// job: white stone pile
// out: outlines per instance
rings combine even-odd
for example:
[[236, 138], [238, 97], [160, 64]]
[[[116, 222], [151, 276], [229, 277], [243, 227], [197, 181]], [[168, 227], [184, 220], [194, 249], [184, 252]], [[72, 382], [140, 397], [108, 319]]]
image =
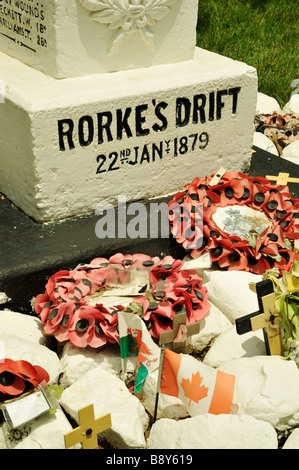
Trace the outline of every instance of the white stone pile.
[[[291, 114], [292, 113], [298, 117], [299, 115], [299, 94], [293, 94], [283, 108], [281, 108], [278, 102], [275, 98], [271, 97], [259, 92], [256, 107], [256, 114], [270, 114], [277, 113], [281, 115]], [[279, 155], [278, 151], [274, 143], [264, 134], [260, 132], [254, 132], [253, 139], [253, 145], [277, 156]], [[296, 140], [283, 148], [281, 156], [284, 159], [296, 164], [299, 164], [299, 140]]]
[[[27, 449], [64, 449], [64, 434], [72, 429], [78, 422], [78, 409], [93, 403], [96, 418], [110, 412], [113, 425], [99, 436], [101, 446], [116, 449], [276, 449], [299, 448], [299, 372], [294, 362], [275, 356], [266, 356], [262, 331], [252, 332], [240, 336], [235, 332], [235, 319], [258, 310], [256, 294], [249, 289], [249, 282], [259, 282], [261, 276], [244, 272], [223, 272], [207, 269], [201, 272], [204, 283], [208, 288], [211, 311], [201, 322], [200, 334], [188, 339], [186, 352], [210, 366], [236, 376], [235, 391], [231, 415], [213, 415], [207, 414], [191, 417], [180, 399], [160, 394], [157, 421], [153, 422], [158, 370], [148, 376], [145, 382], [141, 396], [137, 397], [132, 394], [122, 380], [119, 345], [110, 345], [101, 350], [80, 349], [69, 343], [65, 344], [60, 356], [49, 348], [48, 339], [44, 337], [39, 319], [6, 310], [0, 312], [1, 318], [0, 325], [1, 353], [14, 360], [22, 359], [45, 368], [50, 376], [50, 384], [60, 384], [63, 388], [56, 414], [45, 414], [16, 430], [10, 430], [5, 422], [0, 429], [0, 448]], [[136, 365], [136, 356], [127, 359], [127, 379], [133, 376]]]

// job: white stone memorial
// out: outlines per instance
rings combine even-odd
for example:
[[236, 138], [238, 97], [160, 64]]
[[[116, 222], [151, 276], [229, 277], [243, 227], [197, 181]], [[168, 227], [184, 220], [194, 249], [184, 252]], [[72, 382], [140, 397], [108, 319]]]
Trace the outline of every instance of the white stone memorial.
[[231, 170], [241, 170], [250, 157], [254, 130], [253, 125], [257, 96], [257, 74], [254, 68], [195, 46], [198, 0], [0, 0], [0, 82], [4, 84], [0, 106], [0, 192], [38, 222], [47, 222], [94, 212], [99, 204], [116, 203], [120, 194], [130, 201], [174, 193], [196, 176], [204, 177], [221, 167]]

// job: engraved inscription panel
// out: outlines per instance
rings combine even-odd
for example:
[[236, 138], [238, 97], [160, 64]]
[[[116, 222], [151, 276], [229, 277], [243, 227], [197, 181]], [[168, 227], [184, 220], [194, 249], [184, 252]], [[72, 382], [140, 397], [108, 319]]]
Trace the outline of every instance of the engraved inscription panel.
[[0, 34], [13, 42], [17, 47], [29, 49], [34, 53], [39, 49], [44, 49], [48, 47], [47, 34], [46, 15], [44, 5], [44, 0], [0, 0]]

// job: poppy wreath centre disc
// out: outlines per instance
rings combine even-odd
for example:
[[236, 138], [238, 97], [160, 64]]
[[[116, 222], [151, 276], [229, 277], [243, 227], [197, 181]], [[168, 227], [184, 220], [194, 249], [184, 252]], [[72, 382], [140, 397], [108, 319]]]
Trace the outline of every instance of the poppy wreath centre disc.
[[[299, 238], [299, 199], [292, 199], [287, 186], [278, 184], [272, 184], [268, 179], [261, 177], [254, 178], [240, 172], [228, 171], [214, 184], [216, 172], [204, 179], [196, 178], [189, 184], [185, 185], [181, 191], [177, 193], [169, 203], [169, 218], [172, 233], [177, 242], [182, 244], [186, 251], [190, 253], [192, 258], [197, 258], [201, 255], [208, 252], [214, 267], [232, 270], [241, 270], [262, 274], [268, 269], [278, 268], [280, 272], [289, 271], [295, 257], [294, 248], [294, 240]], [[196, 215], [201, 210], [200, 218]]]
[[108, 343], [119, 343], [118, 320], [118, 311], [127, 311], [140, 316], [144, 321], [152, 337], [158, 339], [160, 333], [173, 328], [173, 317], [178, 313], [186, 313], [186, 320], [187, 324], [198, 322], [210, 312], [207, 290], [202, 284], [202, 279], [196, 270], [183, 270], [183, 261], [167, 256], [162, 259], [142, 254], [128, 255], [118, 253], [109, 259], [97, 258], [87, 265], [79, 265], [76, 269], [60, 271], [50, 277], [45, 287], [45, 292], [37, 296], [34, 302], [34, 310], [41, 319], [45, 335], [53, 335], [59, 342], [70, 341], [76, 346], [98, 348], [104, 346]]

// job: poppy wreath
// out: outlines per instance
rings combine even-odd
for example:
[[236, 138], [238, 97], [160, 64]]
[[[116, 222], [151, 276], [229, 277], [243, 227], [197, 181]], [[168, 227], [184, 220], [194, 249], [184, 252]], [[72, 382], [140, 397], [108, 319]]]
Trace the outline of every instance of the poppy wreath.
[[[182, 244], [186, 251], [190, 253], [192, 258], [197, 258], [201, 255], [208, 252], [210, 255], [213, 267], [220, 269], [249, 271], [258, 274], [263, 274], [267, 269], [278, 268], [280, 272], [289, 271], [294, 260], [294, 240], [299, 238], [299, 199], [292, 199], [287, 186], [272, 183], [265, 178], [261, 177], [254, 178], [240, 172], [230, 171], [224, 174], [215, 185], [210, 183], [216, 172], [204, 179], [196, 178], [189, 184], [185, 185], [182, 191], [178, 192], [170, 202], [169, 219], [172, 233], [177, 242]], [[213, 217], [219, 207], [236, 206], [245, 206], [258, 211], [263, 212], [269, 222], [269, 226], [257, 235], [248, 234], [246, 238], [232, 235], [217, 226]], [[195, 208], [201, 203], [202, 213], [202, 222], [200, 228], [195, 216]], [[187, 206], [190, 210], [179, 210]], [[184, 229], [182, 229], [182, 218], [184, 218]]]
[[[210, 311], [210, 305], [208, 301], [207, 289], [202, 286], [202, 279], [195, 270], [187, 271], [182, 270], [183, 262], [168, 255], [162, 259], [142, 254], [128, 255], [118, 253], [108, 259], [104, 258], [95, 258], [90, 264], [81, 266], [69, 271], [60, 271], [50, 277], [45, 287], [45, 293], [37, 296], [34, 302], [34, 309], [42, 322], [44, 334], [53, 336], [60, 342], [70, 341], [75, 345], [83, 348], [89, 346], [93, 348], [99, 348], [104, 346], [108, 343], [119, 343], [118, 320], [117, 311], [123, 311], [134, 312], [144, 320], [152, 337], [157, 339], [162, 331], [172, 329], [174, 314], [186, 312], [186, 320], [187, 324], [199, 321]], [[108, 288], [112, 280], [111, 274], [117, 277], [116, 281], [124, 286], [130, 282], [130, 269], [147, 270], [149, 277], [149, 289], [131, 300], [129, 306], [117, 305], [107, 308], [101, 301], [101, 293]], [[108, 268], [112, 266], [121, 266], [120, 270]]]
[[0, 361], [0, 389], [1, 401], [14, 398], [35, 389], [43, 381], [49, 382], [49, 376], [46, 370], [39, 366], [33, 365], [27, 361], [21, 360], [15, 361], [6, 357], [6, 359]]

